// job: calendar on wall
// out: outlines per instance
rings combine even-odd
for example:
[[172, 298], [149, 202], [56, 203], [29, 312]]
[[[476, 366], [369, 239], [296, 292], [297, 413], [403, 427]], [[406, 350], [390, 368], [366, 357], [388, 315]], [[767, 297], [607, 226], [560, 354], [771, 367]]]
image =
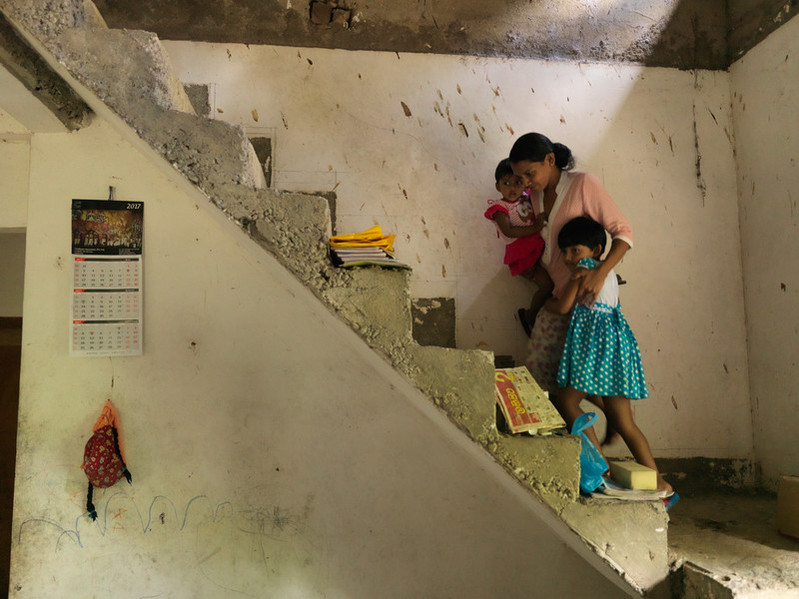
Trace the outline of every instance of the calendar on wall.
[[143, 323], [142, 282], [143, 203], [108, 200], [76, 200], [72, 200], [72, 255], [73, 271], [70, 337], [70, 354], [74, 356], [136, 356], [142, 353], [142, 329]]

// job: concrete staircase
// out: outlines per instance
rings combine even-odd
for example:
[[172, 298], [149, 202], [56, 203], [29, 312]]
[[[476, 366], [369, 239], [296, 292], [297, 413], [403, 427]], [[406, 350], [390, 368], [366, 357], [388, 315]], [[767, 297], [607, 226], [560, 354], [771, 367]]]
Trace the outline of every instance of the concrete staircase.
[[118, 127], [135, 131], [143, 149], [185, 186], [213, 203], [308, 287], [327, 306], [446, 413], [453, 424], [481, 446], [538, 499], [547, 505], [641, 593], [660, 594], [667, 575], [667, 515], [660, 502], [630, 503], [591, 500], [579, 496], [579, 440], [568, 435], [536, 438], [500, 434], [496, 428], [493, 386], [493, 353], [423, 346], [413, 342], [408, 273], [374, 268], [347, 270], [332, 267], [325, 248], [331, 229], [329, 207], [324, 198], [266, 189], [262, 168], [242, 128], [197, 116], [156, 35], [146, 32], [108, 29], [91, 1], [0, 0], [3, 13], [18, 35], [98, 115]]

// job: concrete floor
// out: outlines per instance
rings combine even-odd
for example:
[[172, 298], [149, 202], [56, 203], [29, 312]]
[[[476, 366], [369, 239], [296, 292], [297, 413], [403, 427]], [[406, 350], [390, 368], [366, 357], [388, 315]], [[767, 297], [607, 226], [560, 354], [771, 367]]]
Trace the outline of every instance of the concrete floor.
[[799, 597], [799, 542], [780, 536], [776, 531], [776, 495], [758, 492], [714, 490], [693, 492], [688, 496], [681, 494], [681, 500], [670, 509], [669, 542], [670, 561], [676, 566], [689, 562], [711, 573], [714, 579], [730, 590], [729, 597], [767, 597], [771, 599]]

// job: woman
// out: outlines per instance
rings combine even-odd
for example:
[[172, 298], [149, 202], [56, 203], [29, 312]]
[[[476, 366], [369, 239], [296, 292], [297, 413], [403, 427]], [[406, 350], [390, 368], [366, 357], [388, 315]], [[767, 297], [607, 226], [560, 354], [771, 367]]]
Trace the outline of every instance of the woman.
[[[513, 171], [530, 189], [535, 214], [548, 215], [548, 221], [541, 233], [546, 244], [541, 261], [554, 283], [553, 296], [559, 298], [572, 275], [564, 260], [557, 242], [559, 231], [565, 223], [575, 217], [588, 216], [602, 225], [612, 236], [611, 247], [604, 260], [598, 267], [583, 273], [577, 299], [592, 304], [602, 287], [606, 277], [633, 245], [633, 230], [624, 215], [596, 177], [588, 173], [572, 172], [574, 161], [571, 150], [563, 144], [553, 143], [544, 134], [528, 133], [517, 139], [512, 148], [509, 157]], [[527, 366], [539, 384], [551, 394], [558, 394], [557, 372], [569, 323], [569, 317], [542, 310], [538, 314], [532, 329], [528, 349]]]

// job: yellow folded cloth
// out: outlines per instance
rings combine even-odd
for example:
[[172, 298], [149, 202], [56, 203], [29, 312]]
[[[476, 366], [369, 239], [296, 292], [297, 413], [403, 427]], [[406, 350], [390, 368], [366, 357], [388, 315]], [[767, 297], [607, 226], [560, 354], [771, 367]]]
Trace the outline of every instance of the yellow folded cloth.
[[395, 234], [384, 236], [378, 224], [363, 232], [343, 235], [334, 236], [330, 238], [329, 243], [332, 248], [361, 247], [378, 247], [388, 251], [393, 251], [393, 242], [396, 236]]

